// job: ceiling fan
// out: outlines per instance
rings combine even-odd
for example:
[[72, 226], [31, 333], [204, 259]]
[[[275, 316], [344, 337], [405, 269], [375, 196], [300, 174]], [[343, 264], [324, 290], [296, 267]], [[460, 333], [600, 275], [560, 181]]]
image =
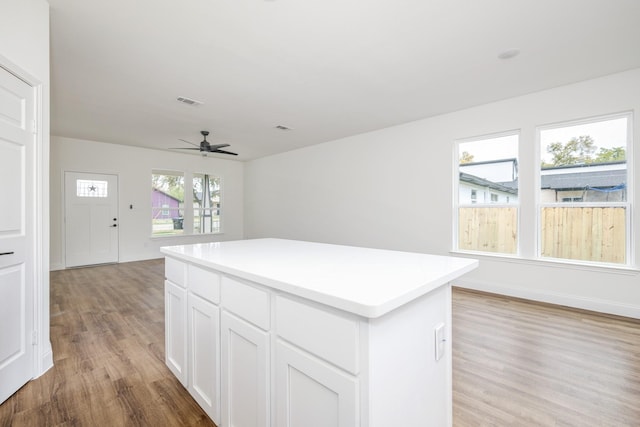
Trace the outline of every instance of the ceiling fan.
[[200, 131], [204, 138], [199, 145], [182, 139], [178, 139], [181, 141], [194, 146], [195, 148], [188, 147], [180, 148], [171, 148], [169, 149], [188, 150], [198, 150], [206, 156], [208, 152], [209, 153], [218, 153], [223, 154], [232, 155], [236, 156], [238, 154], [224, 150], [220, 150], [222, 148], [230, 146], [230, 144], [217, 144], [211, 145], [206, 139], [209, 134], [209, 131]]

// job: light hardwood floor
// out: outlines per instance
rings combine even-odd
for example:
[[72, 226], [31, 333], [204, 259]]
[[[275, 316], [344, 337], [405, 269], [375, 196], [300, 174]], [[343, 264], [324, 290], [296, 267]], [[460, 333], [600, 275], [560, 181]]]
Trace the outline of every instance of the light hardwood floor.
[[455, 289], [453, 301], [453, 331], [454, 423], [455, 427], [472, 426], [640, 426], [640, 321], [493, 295]]
[[[453, 301], [454, 325], [454, 426], [640, 426], [640, 321], [535, 303], [499, 296], [455, 289]], [[163, 260], [152, 260], [115, 265], [59, 271], [51, 273], [51, 334], [55, 366], [41, 377], [27, 384], [0, 407], [0, 426], [214, 426], [164, 365]]]

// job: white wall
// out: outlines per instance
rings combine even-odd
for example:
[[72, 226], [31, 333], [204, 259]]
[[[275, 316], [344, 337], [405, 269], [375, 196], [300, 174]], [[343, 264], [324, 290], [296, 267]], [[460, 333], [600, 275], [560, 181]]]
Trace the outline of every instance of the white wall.
[[[64, 225], [63, 221], [64, 203], [64, 171], [103, 173], [117, 175], [119, 183], [119, 261], [124, 262], [162, 257], [158, 249], [162, 246], [210, 241], [235, 240], [243, 238], [243, 162], [157, 150], [52, 136], [51, 143], [51, 261], [52, 269], [64, 268]], [[151, 239], [151, 173], [153, 169], [199, 172], [209, 172], [222, 178], [223, 234], [194, 236], [177, 236]]]
[[[535, 126], [630, 110], [635, 111], [634, 162], [640, 168], [640, 133], [638, 124], [640, 107], [640, 68], [631, 71], [477, 107], [252, 161], [245, 165], [245, 233], [247, 238], [276, 237], [441, 254], [448, 254], [452, 247], [453, 145], [455, 140], [517, 129], [521, 130], [520, 163], [520, 188], [534, 187]], [[589, 268], [531, 260], [534, 256], [535, 226], [533, 192], [521, 192], [521, 257], [528, 260], [482, 257], [479, 269], [466, 276], [458, 284], [512, 295], [632, 316], [640, 318], [640, 277], [637, 271]], [[633, 211], [635, 264], [640, 267], [640, 208]], [[640, 203], [640, 170], [630, 179], [638, 192], [636, 199]]]
[[50, 88], [49, 71], [49, 4], [44, 0], [1, 0], [0, 5], [0, 65], [17, 74], [36, 88], [38, 109], [36, 159], [36, 194], [31, 195], [35, 198], [37, 208], [35, 262], [34, 282], [35, 288], [35, 324], [37, 328], [38, 340], [36, 347], [36, 358], [34, 370], [36, 376], [43, 373], [52, 366], [53, 360], [51, 350], [49, 330], [49, 193], [48, 185], [49, 161], [50, 102], [49, 97]]

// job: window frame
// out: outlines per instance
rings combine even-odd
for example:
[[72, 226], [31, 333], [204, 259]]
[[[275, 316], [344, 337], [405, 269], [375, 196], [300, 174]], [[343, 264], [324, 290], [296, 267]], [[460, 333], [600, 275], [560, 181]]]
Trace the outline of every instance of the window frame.
[[[158, 168], [152, 168], [149, 175], [153, 180], [153, 175], [174, 175], [183, 177], [184, 193], [184, 200], [181, 207], [175, 208], [169, 208], [170, 211], [182, 212], [182, 228], [179, 233], [161, 234], [153, 234], [153, 218], [151, 214], [150, 231], [150, 238], [155, 239], [170, 239], [183, 237], [206, 236], [224, 234], [224, 181], [222, 176], [212, 171], [206, 172], [198, 172], [183, 170], [173, 170]], [[193, 179], [198, 176], [204, 176], [205, 174], [218, 180], [220, 191], [218, 206], [213, 206], [212, 209], [219, 211], [219, 227], [217, 231], [202, 233], [194, 233], [195, 208], [193, 198]], [[153, 200], [151, 198], [150, 209], [153, 210]]]
[[[635, 190], [634, 186], [633, 123], [633, 111], [624, 111], [622, 112], [599, 115], [580, 119], [569, 120], [536, 126], [535, 131], [535, 140], [534, 177], [535, 187], [534, 191], [535, 237], [535, 254], [536, 260], [547, 262], [559, 262], [578, 265], [602, 267], [635, 268], [635, 252], [634, 248], [635, 232], [632, 226], [634, 197]], [[541, 171], [542, 157], [542, 144], [541, 135], [543, 131], [547, 130], [608, 121], [626, 117], [627, 121], [626, 148], [626, 200], [622, 202], [562, 202], [546, 203], [541, 201], [542, 175]], [[542, 255], [543, 242], [542, 235], [542, 207], [625, 207], [625, 263], [593, 261], [568, 258], [559, 258]]]
[[[452, 242], [453, 252], [496, 257], [517, 258], [521, 258], [521, 208], [522, 204], [520, 195], [521, 191], [521, 181], [518, 173], [518, 197], [516, 203], [504, 203], [487, 201], [487, 190], [483, 191], [484, 195], [481, 202], [477, 199], [480, 191], [476, 191], [476, 200], [470, 199], [469, 203], [460, 203], [460, 155], [462, 154], [460, 148], [461, 144], [512, 136], [517, 137], [517, 152], [516, 161], [520, 163], [520, 158], [522, 138], [522, 133], [520, 129], [514, 129], [510, 130], [497, 132], [471, 137], [458, 139], [454, 141], [453, 148], [453, 196], [452, 200], [453, 218], [453, 240]], [[515, 221], [516, 238], [515, 249], [515, 253], [485, 251], [466, 249], [460, 248], [460, 208], [477, 208], [481, 207], [489, 209], [496, 209], [508, 207], [516, 209]]]
[[[151, 216], [150, 214], [151, 220], [149, 224], [150, 228], [150, 234], [151, 238], [167, 238], [185, 235], [184, 230], [184, 225], [186, 209], [186, 203], [183, 199], [183, 204], [182, 208], [178, 203], [178, 207], [165, 207], [164, 205], [157, 207], [153, 207], [153, 192], [154, 188], [151, 184], [150, 204]], [[173, 220], [180, 217], [180, 211], [183, 211], [183, 226], [180, 232], [176, 232], [164, 234], [154, 234], [154, 208], [162, 215], [164, 216], [167, 211], [169, 219]], [[152, 169], [150, 175], [152, 184], [154, 175], [160, 175], [182, 177], [183, 185], [183, 194], [186, 194], [186, 174], [182, 171], [162, 169]], [[173, 228], [174, 232], [177, 229]]]
[[[195, 229], [195, 211], [201, 212], [207, 209], [200, 206], [196, 208], [192, 203], [191, 210], [193, 216], [192, 220], [191, 235], [205, 235], [218, 234], [222, 233], [223, 225], [223, 190], [223, 181], [221, 176], [213, 173], [197, 172], [191, 173], [191, 182], [193, 186], [193, 180], [199, 177], [203, 180], [205, 176], [208, 176], [210, 180], [217, 180], [219, 189], [219, 193], [218, 202], [213, 205], [209, 209], [214, 212], [218, 211], [218, 226], [217, 231], [195, 233]], [[190, 194], [194, 194], [192, 190]], [[191, 203], [195, 202], [193, 199]]]

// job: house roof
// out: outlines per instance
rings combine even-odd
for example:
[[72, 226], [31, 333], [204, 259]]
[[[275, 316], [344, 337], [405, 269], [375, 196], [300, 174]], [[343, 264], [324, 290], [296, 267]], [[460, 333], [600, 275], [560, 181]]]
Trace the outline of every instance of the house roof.
[[170, 194], [166, 193], [166, 192], [156, 188], [153, 188], [153, 191], [160, 193], [168, 197], [181, 203], [183, 202], [183, 201], [175, 197]]
[[513, 194], [516, 195], [518, 194], [517, 187], [517, 181], [506, 183], [498, 183], [487, 180], [464, 172], [460, 172], [460, 181], [488, 188], [495, 190]]
[[508, 163], [512, 163], [516, 165], [517, 167], [517, 158], [506, 158], [504, 159], [489, 160], [483, 161], [474, 162], [462, 163], [461, 162], [460, 167], [464, 167], [482, 165], [491, 164]]
[[600, 188], [607, 188], [614, 187], [626, 184], [627, 176], [626, 169], [620, 170], [594, 171], [585, 171], [563, 174], [541, 175], [541, 188], [544, 189], [566, 190], [575, 189]]

